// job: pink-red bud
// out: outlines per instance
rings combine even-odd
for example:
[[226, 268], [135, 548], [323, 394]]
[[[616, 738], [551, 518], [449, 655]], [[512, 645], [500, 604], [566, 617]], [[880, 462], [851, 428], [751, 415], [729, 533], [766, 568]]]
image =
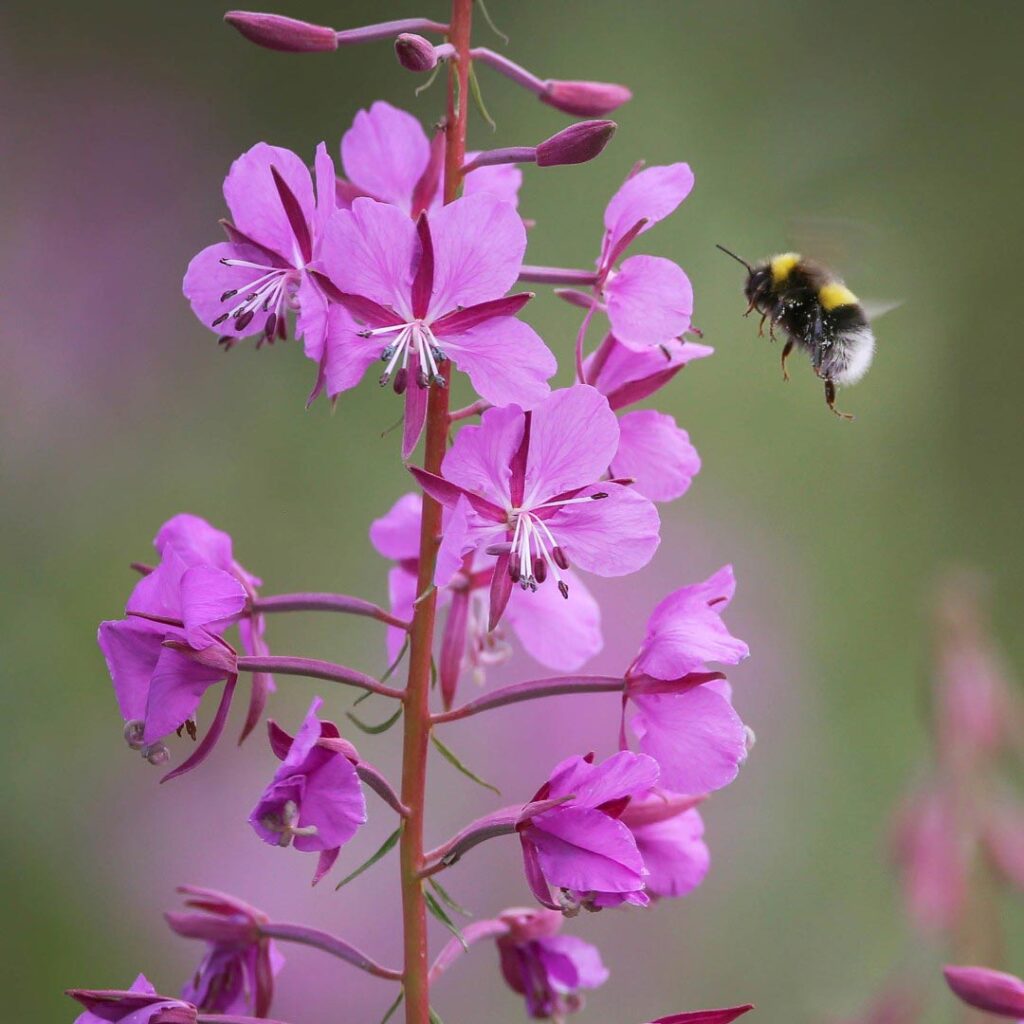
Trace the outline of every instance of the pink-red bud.
[[269, 49], [285, 52], [315, 52], [332, 51], [338, 48], [337, 34], [334, 29], [275, 14], [240, 11], [231, 11], [224, 15], [225, 21], [236, 29], [248, 40]]
[[615, 122], [604, 120], [591, 120], [573, 124], [536, 146], [536, 164], [541, 167], [584, 163], [598, 156], [609, 142], [617, 127]]
[[613, 111], [631, 99], [633, 93], [627, 88], [618, 84], [586, 81], [570, 81], [548, 80], [544, 85], [544, 91], [538, 95], [541, 101], [565, 113], [577, 116], [592, 117], [605, 115]]
[[395, 51], [399, 62], [403, 67], [412, 72], [421, 73], [433, 70], [438, 65], [438, 58], [435, 45], [421, 35], [410, 33], [402, 33], [395, 40]]

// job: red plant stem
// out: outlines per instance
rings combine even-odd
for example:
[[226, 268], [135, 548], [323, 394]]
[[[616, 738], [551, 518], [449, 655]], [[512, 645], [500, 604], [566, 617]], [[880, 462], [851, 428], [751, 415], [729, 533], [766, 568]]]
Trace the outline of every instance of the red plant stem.
[[264, 656], [244, 656], [237, 659], [236, 672], [265, 673], [301, 676], [341, 683], [394, 699], [402, 700], [406, 697], [404, 691], [386, 686], [374, 678], [342, 665], [315, 659], [268, 655]]
[[392, 615], [375, 604], [353, 596], [330, 593], [310, 592], [257, 597], [252, 602], [252, 610], [257, 613], [269, 613], [303, 611], [330, 611], [372, 618], [397, 628], [407, 630], [411, 627], [408, 622]]
[[448, 711], [433, 716], [433, 724], [442, 724], [460, 720], [482, 712], [516, 703], [555, 696], [580, 693], [621, 692], [625, 686], [624, 677], [598, 676], [585, 676], [571, 677], [567, 676], [519, 683], [496, 689], [484, 696]]
[[[430, 1009], [427, 922], [420, 873], [424, 865], [423, 841], [427, 760], [431, 723], [429, 699], [437, 598], [436, 590], [431, 589], [441, 530], [441, 506], [428, 495], [423, 497], [417, 594], [425, 595], [415, 606], [411, 635], [410, 661], [405, 700], [401, 801], [410, 810], [400, 839], [400, 865], [403, 915], [405, 1024], [429, 1024]], [[452, 0], [449, 41], [455, 47], [456, 59], [449, 62], [445, 149], [444, 198], [446, 204], [457, 198], [465, 156], [472, 0]], [[449, 420], [449, 388], [435, 386], [430, 388], [426, 426], [424, 469], [438, 475], [446, 448]], [[448, 381], [451, 365], [445, 362], [443, 371]]]

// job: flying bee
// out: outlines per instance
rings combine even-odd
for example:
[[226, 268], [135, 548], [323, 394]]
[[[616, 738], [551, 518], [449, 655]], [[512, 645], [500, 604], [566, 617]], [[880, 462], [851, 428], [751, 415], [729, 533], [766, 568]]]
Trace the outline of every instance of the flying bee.
[[867, 312], [854, 294], [826, 267], [792, 252], [779, 254], [753, 266], [719, 244], [719, 249], [743, 265], [749, 273], [743, 291], [749, 305], [744, 316], [754, 311], [762, 313], [758, 334], [763, 336], [765, 320], [769, 322], [769, 334], [774, 341], [776, 327], [787, 337], [781, 358], [784, 379], [789, 379], [786, 363], [795, 346], [808, 353], [815, 373], [823, 380], [827, 405], [838, 417], [853, 419], [835, 407], [837, 387], [855, 384], [865, 375], [873, 360], [875, 340]]

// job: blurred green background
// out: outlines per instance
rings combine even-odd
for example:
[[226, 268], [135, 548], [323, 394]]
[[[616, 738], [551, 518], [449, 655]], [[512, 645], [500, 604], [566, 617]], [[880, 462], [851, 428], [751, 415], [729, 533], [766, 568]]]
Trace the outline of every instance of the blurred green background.
[[[763, 0], [488, 0], [516, 58], [542, 76], [620, 80], [636, 92], [605, 155], [583, 168], [527, 171], [520, 205], [532, 228], [530, 262], [586, 266], [597, 251], [602, 207], [635, 160], [691, 162], [698, 186], [677, 215], [646, 237], [647, 249], [679, 260], [695, 283], [696, 321], [718, 354], [684, 372], [658, 400], [689, 429], [705, 464], [689, 495], [663, 511], [666, 539], [652, 568], [636, 580], [594, 587], [608, 603], [608, 658], [636, 646], [645, 609], [671, 588], [733, 560], [741, 583], [732, 622], [755, 656], [733, 674], [738, 706], [759, 737], [741, 781], [711, 802], [707, 815], [714, 870], [697, 894], [649, 914], [598, 915], [571, 927], [601, 945], [614, 977], [584, 1019], [635, 1022], [672, 1010], [753, 999], [763, 1021], [816, 1021], [853, 1013], [894, 969], [916, 969], [934, 987], [942, 952], [911, 941], [883, 850], [889, 811], [928, 745], [921, 714], [933, 588], [948, 564], [971, 563], [993, 574], [997, 628], [1013, 663], [1024, 665], [1021, 416], [1024, 353], [1019, 325], [1024, 4], [1003, 2]], [[378, 866], [360, 893], [309, 892], [307, 858], [258, 845], [243, 821], [270, 767], [258, 740], [237, 753], [225, 742], [204, 770], [167, 788], [123, 746], [117, 712], [93, 637], [98, 619], [117, 615], [158, 524], [178, 510], [196, 511], [234, 534], [237, 556], [275, 592], [319, 587], [385, 598], [383, 564], [366, 544], [366, 526], [409, 486], [388, 428], [399, 410], [372, 385], [304, 413], [313, 370], [295, 344], [223, 355], [180, 298], [180, 277], [191, 254], [217, 238], [221, 178], [235, 155], [262, 138], [310, 156], [322, 138], [333, 151], [357, 109], [383, 97], [431, 121], [441, 109], [441, 84], [419, 96], [385, 43], [305, 58], [256, 50], [220, 23], [220, 3], [6, 2], [0, 12], [2, 355], [2, 645], [7, 833], [0, 854], [5, 880], [5, 1020], [73, 1020], [65, 985], [122, 986], [142, 968], [166, 991], [179, 985], [199, 951], [169, 937], [159, 917], [179, 880], [222, 886], [288, 919], [312, 918], [385, 955], [395, 944], [389, 865]], [[806, 365], [784, 386], [774, 350], [742, 316], [741, 271], [712, 247], [718, 241], [753, 259], [791, 243], [794, 223], [832, 223], [839, 266], [858, 294], [905, 301], [877, 325], [880, 350], [869, 378], [839, 398], [856, 423], [833, 419]], [[452, 739], [512, 799], [534, 791], [537, 769], [514, 764], [526, 729], [554, 760], [591, 730], [608, 752], [616, 709], [599, 701], [592, 713], [570, 703], [542, 722], [509, 712]], [[297, 1024], [379, 1020], [388, 993], [313, 954], [292, 953], [276, 1014]], [[518, 1021], [522, 1004], [502, 987], [492, 951], [481, 949], [437, 991], [442, 1018]], [[352, 622], [274, 621], [274, 650], [316, 653], [379, 670], [379, 637]], [[534, 143], [562, 127], [567, 119], [482, 69], [481, 80], [501, 145]], [[482, 915], [528, 897], [511, 847], [482, 855], [452, 887]], [[281, 0], [280, 12], [342, 27], [413, 14], [445, 17], [444, 2]], [[567, 368], [577, 312], [542, 294], [528, 314]], [[438, 838], [486, 798], [437, 765]], [[313, 691], [286, 683], [274, 714], [293, 726]], [[1008, 906], [1009, 966], [1024, 967], [1019, 906]], [[382, 822], [343, 864], [372, 849]], [[476, 42], [502, 48], [481, 22]], [[471, 142], [492, 145], [478, 118]], [[938, 994], [933, 1020], [953, 1012]], [[386, 764], [386, 741], [367, 745]]]

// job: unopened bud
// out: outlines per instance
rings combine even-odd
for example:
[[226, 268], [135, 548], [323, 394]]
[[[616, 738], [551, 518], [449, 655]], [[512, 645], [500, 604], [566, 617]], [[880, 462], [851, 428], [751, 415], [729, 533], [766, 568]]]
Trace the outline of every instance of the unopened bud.
[[334, 29], [275, 14], [240, 11], [231, 11], [224, 15], [225, 21], [234, 27], [248, 40], [269, 49], [285, 52], [315, 52], [332, 51], [338, 48], [337, 34]]
[[614, 122], [605, 120], [581, 121], [562, 130], [536, 147], [536, 164], [541, 167], [584, 163], [598, 156], [609, 142], [617, 127]]
[[593, 117], [605, 115], [613, 111], [631, 99], [633, 95], [629, 89], [618, 84], [586, 81], [570, 81], [548, 80], [544, 85], [544, 91], [539, 94], [539, 100], [565, 113], [577, 116]]
[[394, 46], [399, 63], [406, 69], [413, 72], [420, 73], [431, 71], [437, 66], [438, 58], [435, 46], [428, 40], [420, 35], [412, 33], [403, 33], [396, 38]]

